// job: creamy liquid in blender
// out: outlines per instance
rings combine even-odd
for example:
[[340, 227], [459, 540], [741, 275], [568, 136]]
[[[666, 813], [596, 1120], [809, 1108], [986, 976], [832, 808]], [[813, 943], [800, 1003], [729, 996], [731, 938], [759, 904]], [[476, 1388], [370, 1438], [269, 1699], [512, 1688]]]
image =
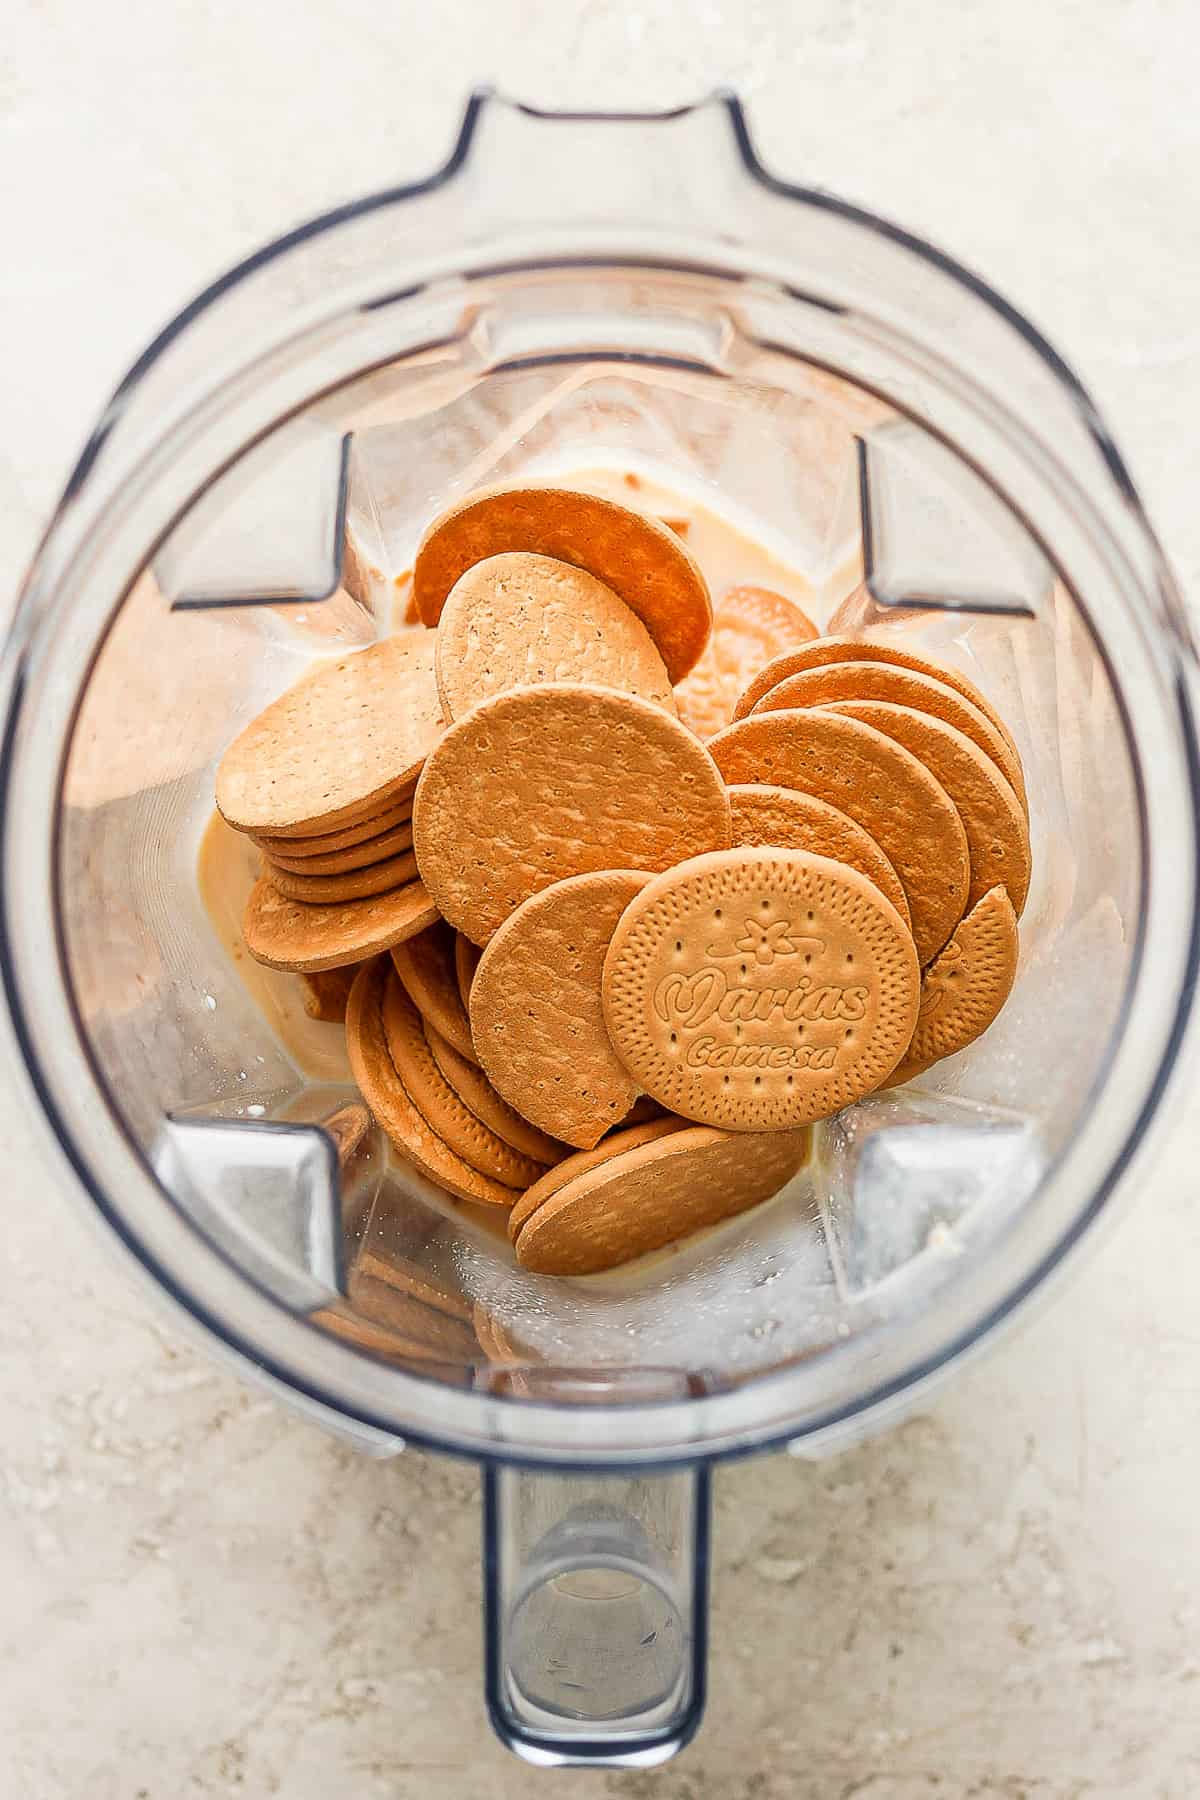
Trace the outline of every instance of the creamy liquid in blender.
[[[259, 872], [260, 851], [248, 837], [231, 829], [215, 811], [204, 833], [198, 857], [198, 884], [211, 923], [240, 977], [270, 1023], [280, 1043], [302, 1073], [315, 1081], [351, 1082], [342, 1026], [311, 1020], [304, 1009], [305, 989], [302, 977], [268, 969], [251, 959], [241, 941], [241, 923], [247, 899]], [[604, 496], [667, 521], [682, 537], [703, 571], [716, 604], [730, 587], [744, 584], [764, 587], [789, 597], [811, 614], [814, 608], [814, 586], [805, 576], [741, 527], [699, 501], [646, 476], [618, 468], [590, 467], [555, 476], [559, 483]], [[404, 629], [401, 602], [395, 629]]]

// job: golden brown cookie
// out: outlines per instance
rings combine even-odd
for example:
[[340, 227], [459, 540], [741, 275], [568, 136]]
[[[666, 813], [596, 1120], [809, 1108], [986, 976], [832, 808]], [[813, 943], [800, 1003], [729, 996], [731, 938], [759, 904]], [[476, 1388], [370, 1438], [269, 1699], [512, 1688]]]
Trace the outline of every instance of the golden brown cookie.
[[243, 922], [243, 940], [250, 955], [268, 967], [310, 973], [362, 962], [427, 927], [437, 916], [437, 909], [419, 880], [381, 895], [340, 903], [309, 905], [285, 897], [265, 876], [256, 883], [248, 899]]
[[348, 1300], [359, 1317], [385, 1328], [404, 1341], [411, 1353], [457, 1362], [472, 1362], [478, 1353], [478, 1343], [472, 1325], [439, 1309], [428, 1306], [402, 1288], [366, 1273], [357, 1262], [349, 1273]]
[[653, 1119], [613, 1130], [596, 1148], [571, 1154], [540, 1178], [535, 1190], [529, 1190], [516, 1201], [508, 1219], [508, 1234], [514, 1243], [521, 1229], [538, 1206], [558, 1192], [564, 1184], [579, 1175], [602, 1166], [615, 1157], [676, 1132], [691, 1128], [689, 1121], [670, 1115], [661, 1114]]
[[494, 936], [480, 960], [471, 990], [470, 1019], [477, 1057], [498, 1092], [545, 1133], [580, 1148], [590, 1148], [631, 1109], [639, 1090], [609, 1045], [601, 998], [602, 973], [609, 940], [621, 914], [650, 877], [637, 871], [605, 870], [564, 880], [525, 901]]
[[[271, 845], [261, 845], [269, 863], [274, 867], [300, 876], [311, 877], [345, 874], [369, 867], [412, 849], [412, 828], [411, 818], [358, 844], [334, 852], [297, 855], [282, 853]], [[277, 840], [285, 845], [289, 840]]]
[[321, 664], [276, 700], [245, 729], [225, 753], [217, 770], [216, 797], [219, 810], [235, 829], [282, 836], [319, 836], [383, 810], [411, 785], [443, 729], [434, 673], [434, 641], [427, 635], [411, 631]]
[[802, 1167], [810, 1151], [809, 1131], [786, 1131], [737, 1136], [707, 1127], [691, 1127], [618, 1155], [562, 1184], [530, 1214], [515, 1240], [517, 1262], [534, 1272], [571, 1276], [591, 1274], [618, 1266], [697, 1231], [730, 1218], [775, 1195]]
[[458, 1198], [509, 1208], [515, 1197], [513, 1189], [485, 1176], [457, 1155], [431, 1128], [409, 1096], [391, 1058], [386, 1039], [383, 1014], [386, 993], [402, 991], [389, 958], [380, 956], [362, 966], [351, 990], [346, 1019], [347, 1048], [353, 1076], [369, 1108], [397, 1151], [408, 1159], [422, 1175]]
[[857, 719], [882, 732], [917, 756], [948, 794], [963, 821], [968, 845], [971, 878], [965, 909], [970, 910], [999, 881], [1006, 889], [1019, 918], [1027, 896], [1031, 872], [1029, 826], [1017, 795], [993, 763], [969, 738], [938, 718], [899, 705], [866, 701], [836, 703], [829, 710]]
[[990, 1026], [1007, 1000], [1016, 976], [1019, 946], [1016, 916], [1005, 889], [999, 885], [986, 894], [957, 927], [950, 941], [923, 976], [916, 1030], [903, 1059], [885, 1085], [893, 1087], [920, 1074], [935, 1063], [965, 1048]]
[[628, 906], [614, 931], [603, 971], [604, 1015], [613, 1047], [639, 1086], [676, 1114], [737, 1132], [790, 1129], [830, 1115], [878, 1086], [904, 1054], [916, 1021], [921, 976], [911, 936], [899, 914], [872, 883], [849, 866], [804, 852], [758, 847], [704, 855], [652, 879]]
[[481, 953], [478, 947], [460, 932], [455, 933], [455, 973], [459, 993], [464, 1009], [469, 1009], [470, 990]]
[[472, 1062], [479, 1062], [472, 1044], [469, 1018], [459, 993], [455, 969], [454, 948], [457, 934], [440, 918], [425, 931], [407, 939], [393, 949], [393, 963], [410, 997], [425, 1020]]
[[874, 640], [841, 635], [826, 636], [787, 652], [762, 669], [753, 679], [735, 708], [735, 720], [747, 716], [763, 695], [782, 680], [794, 674], [824, 665], [858, 660], [886, 664], [919, 672], [938, 680], [954, 689], [986, 715], [1000, 733], [1012, 743], [1011, 733], [1001, 715], [974, 682], [957, 668], [899, 646]]
[[400, 1333], [393, 1328], [359, 1316], [350, 1310], [347, 1302], [340, 1302], [337, 1307], [324, 1307], [308, 1315], [308, 1323], [358, 1349], [401, 1368], [413, 1369], [432, 1380], [466, 1385], [470, 1374], [470, 1364], [448, 1363], [412, 1336]]
[[546, 1170], [544, 1163], [519, 1154], [466, 1107], [440, 1071], [429, 1049], [420, 1015], [394, 971], [383, 1000], [384, 1033], [393, 1064], [408, 1095], [432, 1129], [453, 1152], [478, 1172], [511, 1188], [522, 1190]]
[[874, 882], [910, 926], [910, 915], [904, 891], [895, 870], [873, 838], [846, 813], [808, 794], [777, 786], [748, 784], [729, 787], [734, 847], [767, 846], [804, 850], [849, 864]]
[[966, 735], [989, 758], [1017, 792], [1022, 779], [1020, 760], [1013, 748], [980, 710], [949, 686], [921, 672], [880, 663], [859, 661], [825, 665], [792, 675], [767, 692], [753, 708], [753, 716], [768, 711], [831, 705], [840, 701], [870, 700], [905, 706], [949, 723]]
[[515, 1150], [547, 1166], [557, 1163], [565, 1153], [565, 1145], [537, 1129], [503, 1099], [478, 1065], [463, 1056], [425, 1019], [425, 1034], [430, 1050], [441, 1073], [471, 1112]]
[[322, 856], [355, 847], [411, 820], [414, 780], [399, 798], [381, 812], [373, 814], [330, 833], [301, 837], [285, 837], [262, 833], [248, 834], [264, 851], [297, 858]]
[[444, 1274], [435, 1262], [417, 1262], [395, 1250], [390, 1244], [368, 1240], [364, 1242], [354, 1260], [353, 1271], [368, 1279], [381, 1281], [427, 1306], [467, 1322], [472, 1319], [472, 1305]]
[[412, 881], [417, 873], [416, 857], [410, 849], [382, 861], [340, 874], [312, 875], [296, 874], [277, 865], [268, 856], [264, 864], [264, 874], [282, 893], [303, 903], [320, 905], [384, 894]]
[[561, 879], [610, 867], [659, 870], [698, 852], [729, 845], [729, 810], [724, 784], [708, 752], [689, 730], [659, 707], [630, 694], [579, 685], [545, 685], [514, 689], [491, 698], [450, 727], [426, 763], [414, 803], [414, 844], [422, 879], [445, 918], [481, 946], [525, 899]]
[[750, 586], [731, 588], [715, 606], [712, 632], [707, 648], [692, 672], [677, 687], [675, 696], [682, 720], [704, 740], [732, 722], [734, 705], [754, 675], [766, 664], [790, 647], [816, 638], [818, 629], [797, 604], [771, 590]]
[[585, 569], [617, 594], [644, 624], [664, 660], [671, 683], [680, 680], [695, 665], [708, 640], [712, 616], [709, 593], [702, 572], [677, 535], [651, 518], [602, 498], [551, 486], [522, 486], [477, 490], [439, 516], [429, 527], [418, 549], [414, 569], [414, 594], [420, 617], [429, 626], [437, 624], [450, 591], [469, 567], [498, 553], [530, 552]]
[[829, 712], [812, 710], [755, 714], [726, 729], [708, 747], [730, 784], [765, 783], [806, 791], [847, 813], [871, 836], [887, 856], [904, 887], [919, 958], [923, 965], [937, 953], [962, 914], [968, 889], [969, 867], [965, 829], [947, 794], [914, 756], [873, 728]]
[[436, 674], [445, 718], [457, 719], [482, 700], [511, 687], [561, 681], [578, 682], [632, 692], [675, 713], [676, 708], [664, 662], [644, 624], [615, 592], [584, 569], [549, 557], [511, 551], [477, 562], [458, 579], [446, 600], [437, 629]]
[[339, 1023], [344, 1021], [348, 996], [357, 968], [356, 963], [324, 971], [302, 974], [300, 978], [305, 987], [305, 1012], [311, 1018], [322, 1022]]

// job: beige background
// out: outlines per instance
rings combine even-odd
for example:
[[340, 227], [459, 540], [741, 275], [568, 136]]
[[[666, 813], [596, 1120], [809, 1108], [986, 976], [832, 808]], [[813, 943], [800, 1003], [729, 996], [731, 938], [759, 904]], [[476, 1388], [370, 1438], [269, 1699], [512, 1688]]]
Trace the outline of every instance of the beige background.
[[[0, 1344], [0, 1795], [33, 1800], [248, 1800], [582, 1793], [675, 1800], [1091, 1800], [1200, 1792], [1200, 1355], [1197, 1113], [1184, 1118], [1132, 1210], [1051, 1309], [894, 1436], [816, 1469], [781, 1457], [719, 1474], [712, 1694], [703, 1737], [657, 1775], [539, 1775], [506, 1758], [486, 1731], [479, 1691], [477, 1478], [471, 1468], [410, 1454], [387, 1466], [362, 1462], [212, 1369], [131, 1290], [51, 1182], [6, 1080], [0, 1092], [6, 1199]], [[445, 152], [465, 85], [485, 75], [545, 105], [669, 105], [725, 78], [744, 90], [768, 161], [902, 217], [984, 271], [1068, 350], [1108, 411], [1187, 585], [1200, 565], [1200, 110], [1194, 102], [1200, 19], [1192, 0], [808, 0], [433, 0], [280, 0], [237, 7], [140, 0], [10, 0], [0, 44], [0, 588], [10, 593], [86, 427], [137, 348], [196, 288], [280, 226], [371, 186], [419, 175]]]

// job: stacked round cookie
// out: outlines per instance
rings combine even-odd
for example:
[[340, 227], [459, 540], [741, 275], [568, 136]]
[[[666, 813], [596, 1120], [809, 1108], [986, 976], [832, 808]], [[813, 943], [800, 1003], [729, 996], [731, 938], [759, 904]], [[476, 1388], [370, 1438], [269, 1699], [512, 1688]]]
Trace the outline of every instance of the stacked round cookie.
[[700, 569], [670, 529], [612, 502], [545, 486], [477, 493], [433, 523], [415, 559], [412, 596], [427, 633], [406, 633], [317, 669], [251, 724], [222, 760], [216, 793], [223, 816], [260, 843], [265, 865], [245, 912], [245, 946], [261, 961], [307, 975], [316, 1016], [344, 1016], [352, 1068], [365, 1098], [400, 1153], [456, 1198], [506, 1207], [518, 1261], [544, 1273], [583, 1274], [615, 1266], [774, 1194], [807, 1158], [813, 1122], [964, 1047], [994, 1019], [1012, 984], [1031, 860], [1022, 771], [1008, 728], [964, 675], [882, 642], [822, 637], [794, 603], [759, 589], [732, 589], [714, 611]]

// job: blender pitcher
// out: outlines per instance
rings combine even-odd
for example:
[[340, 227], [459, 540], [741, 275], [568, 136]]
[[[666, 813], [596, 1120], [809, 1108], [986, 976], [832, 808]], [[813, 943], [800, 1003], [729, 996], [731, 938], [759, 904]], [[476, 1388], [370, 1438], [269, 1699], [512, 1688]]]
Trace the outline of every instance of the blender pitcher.
[[[185, 309], [128, 373], [87, 444], [28, 575], [3, 666], [3, 976], [20, 1063], [65, 1173], [137, 1263], [238, 1367], [378, 1456], [420, 1442], [484, 1462], [487, 1705], [501, 1737], [531, 1761], [651, 1764], [688, 1741], [703, 1706], [709, 1465], [717, 1458], [781, 1445], [814, 1456], [894, 1417], [1043, 1283], [1108, 1200], [1166, 1099], [1184, 1036], [1196, 970], [1197, 809], [1193, 647], [1182, 605], [1124, 466], [1086, 392], [1037, 332], [980, 281], [898, 227], [764, 170], [732, 96], [654, 117], [554, 116], [478, 94], [446, 164], [426, 180], [343, 207], [265, 247]], [[891, 636], [970, 672], [1012, 725], [1028, 775], [1035, 868], [1014, 995], [986, 1036], [915, 1083], [868, 1098], [819, 1129], [814, 1159], [778, 1198], [693, 1241], [608, 1276], [557, 1282], [521, 1271], [489, 1218], [436, 1192], [390, 1152], [350, 1080], [338, 1029], [304, 1020], [293, 986], [238, 954], [236, 912], [250, 875], [230, 856], [202, 899], [216, 761], [238, 730], [316, 658], [401, 628], [407, 573], [422, 527], [449, 501], [481, 483], [579, 472], [589, 481], [657, 482], [722, 515], [803, 578], [821, 628]]]

